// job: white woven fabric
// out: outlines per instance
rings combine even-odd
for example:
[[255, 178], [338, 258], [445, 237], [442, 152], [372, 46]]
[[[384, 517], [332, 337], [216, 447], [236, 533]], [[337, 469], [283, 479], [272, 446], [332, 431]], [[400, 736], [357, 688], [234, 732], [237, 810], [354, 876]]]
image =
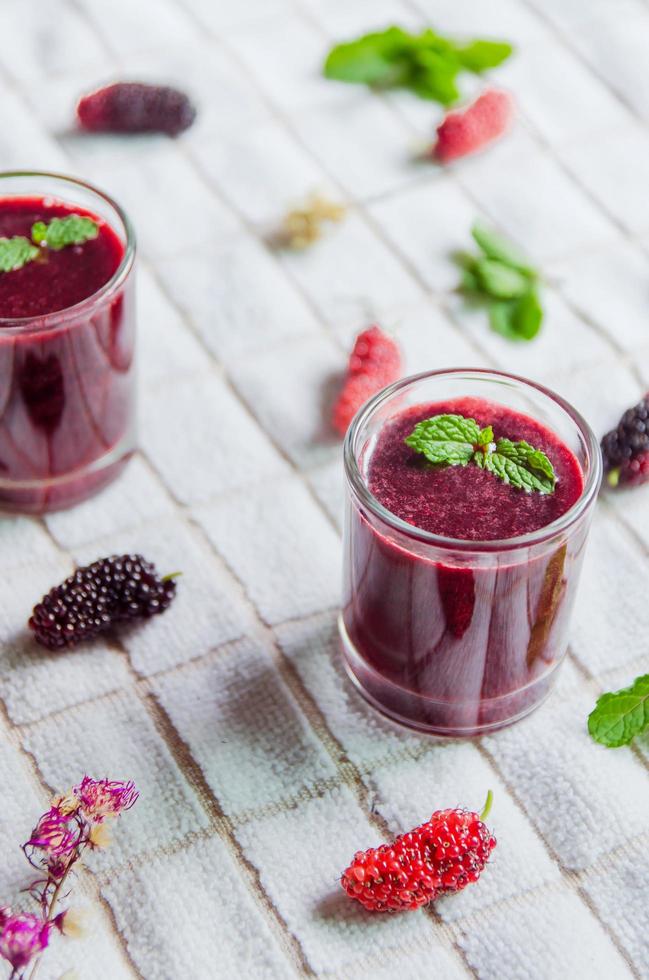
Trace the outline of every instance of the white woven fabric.
[[[353, 335], [373, 317], [396, 331], [411, 371], [461, 364], [511, 369], [547, 383], [576, 404], [602, 434], [649, 385], [649, 7], [644, 0], [332, 0], [58, 0], [3, 0], [0, 4], [0, 167], [60, 168], [101, 184], [130, 210], [141, 245], [139, 275], [141, 451], [121, 480], [98, 498], [45, 520], [0, 520], [0, 905], [28, 880], [18, 847], [54, 790], [65, 789], [84, 773], [136, 780], [142, 798], [116, 829], [116, 842], [77, 883], [82, 903], [94, 909], [93, 932], [81, 943], [59, 940], [42, 966], [42, 980], [54, 980], [72, 966], [83, 980], [232, 980], [304, 976], [505, 980], [649, 977], [649, 739], [613, 752], [596, 746], [586, 734], [585, 720], [599, 692], [628, 683], [648, 667], [649, 488], [599, 502], [567, 658], [554, 696], [529, 721], [478, 742], [440, 744], [388, 727], [360, 701], [341, 673], [334, 630], [339, 590], [341, 487], [340, 445], [328, 428], [326, 414]], [[516, 92], [521, 114], [513, 135], [486, 153], [443, 171], [410, 158], [432, 134], [440, 109], [401, 92], [381, 96], [322, 80], [318, 69], [332, 40], [393, 22], [417, 25], [429, 19], [442, 30], [511, 38], [519, 52], [493, 76]], [[336, 880], [354, 851], [424, 820], [437, 805], [481, 805], [487, 787], [496, 792], [493, 825], [500, 844], [480, 884], [428, 911], [370, 920], [345, 900]], [[31, 605], [77, 563], [121, 550], [142, 551], [165, 571], [183, 570], [177, 601], [163, 617], [111, 640], [52, 657], [37, 650], [24, 631]], [[470, 223], [481, 214], [521, 242], [545, 271], [547, 320], [537, 343], [515, 346], [489, 331], [484, 314], [462, 309], [448, 252], [468, 245]], [[196, 126], [179, 138], [83, 138], [70, 130], [76, 96], [110, 78], [154, 79], [187, 87], [200, 105]], [[277, 255], [266, 246], [267, 232], [286, 210], [316, 189], [351, 204], [347, 220], [306, 254]]]

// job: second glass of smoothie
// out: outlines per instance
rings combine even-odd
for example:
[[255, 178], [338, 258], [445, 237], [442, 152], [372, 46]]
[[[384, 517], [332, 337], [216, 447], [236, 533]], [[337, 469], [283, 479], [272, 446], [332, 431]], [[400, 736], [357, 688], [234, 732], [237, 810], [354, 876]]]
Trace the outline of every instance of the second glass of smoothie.
[[[566, 650], [569, 624], [591, 517], [601, 478], [601, 459], [597, 439], [581, 416], [559, 396], [527, 380], [496, 372], [457, 370], [428, 373], [398, 382], [372, 399], [351, 424], [344, 446], [347, 489], [344, 598], [340, 626], [346, 669], [363, 696], [389, 718], [421, 731], [448, 736], [476, 735], [508, 725], [532, 711], [548, 694]], [[558, 479], [553, 493], [538, 493], [516, 488], [478, 466], [433, 466], [404, 442], [418, 422], [442, 414], [465, 416], [515, 442], [523, 440], [548, 455]]]
[[42, 513], [71, 506], [108, 485], [121, 471], [134, 448], [135, 398], [134, 236], [129, 221], [118, 205], [105, 195], [81, 181], [49, 173], [1, 173], [0, 178], [0, 237], [30, 239], [34, 226], [75, 215], [95, 222], [97, 232], [93, 239], [59, 248], [39, 247], [37, 258], [20, 267], [0, 271], [0, 511]]

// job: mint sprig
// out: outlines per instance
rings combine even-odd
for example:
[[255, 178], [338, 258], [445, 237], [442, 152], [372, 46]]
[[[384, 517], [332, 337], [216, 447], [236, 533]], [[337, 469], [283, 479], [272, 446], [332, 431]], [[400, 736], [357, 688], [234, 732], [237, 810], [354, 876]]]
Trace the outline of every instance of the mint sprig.
[[331, 49], [324, 65], [324, 73], [327, 78], [350, 83], [362, 83], [381, 89], [402, 87], [408, 89], [421, 98], [436, 101], [445, 106], [452, 105], [460, 96], [456, 78], [463, 70], [478, 74], [502, 64], [511, 54], [514, 48], [508, 42], [479, 39], [468, 42], [452, 40], [428, 28], [416, 34], [397, 26], [391, 26], [383, 31], [370, 33], [348, 42], [338, 44]]
[[649, 675], [642, 675], [636, 679], [632, 685], [616, 692], [608, 692], [599, 697], [595, 707], [588, 719], [588, 730], [594, 740], [607, 747], [614, 748], [628, 744], [636, 736], [649, 728]]
[[39, 253], [39, 249], [25, 237], [21, 236], [14, 236], [10, 238], [4, 237], [0, 237], [0, 272], [9, 272], [17, 270], [21, 268], [36, 257]]
[[485, 303], [488, 312], [490, 325], [494, 331], [513, 341], [530, 341], [537, 335], [542, 325], [543, 311], [538, 292], [539, 275], [522, 253], [502, 235], [480, 224], [475, 224], [471, 234], [483, 253], [477, 256], [463, 253], [459, 259], [462, 267], [461, 291]]
[[33, 242], [39, 245], [44, 245], [53, 250], [58, 251], [69, 245], [82, 243], [97, 238], [99, 231], [98, 224], [91, 218], [76, 214], [71, 214], [64, 217], [53, 218], [49, 223], [37, 222], [32, 226], [31, 233]]
[[481, 445], [481, 436], [483, 432], [475, 421], [459, 415], [444, 414], [419, 422], [415, 427], [412, 433], [404, 440], [408, 446], [425, 456], [428, 461], [434, 464], [467, 465], [476, 453], [476, 446]]
[[530, 265], [523, 253], [512, 243], [506, 238], [494, 230], [476, 222], [471, 231], [472, 236], [487, 258], [498, 261], [508, 267], [519, 270], [526, 275], [535, 275], [534, 269]]
[[557, 480], [552, 464], [547, 455], [524, 441], [514, 442], [507, 438], [499, 438], [495, 443], [492, 425], [481, 428], [475, 420], [454, 414], [441, 414], [417, 423], [405, 442], [410, 448], [423, 455], [433, 465], [466, 466], [473, 463], [515, 488], [547, 494], [554, 492]]
[[49, 223], [37, 222], [32, 225], [31, 233], [32, 241], [24, 236], [0, 237], [0, 272], [10, 272], [20, 269], [43, 254], [44, 247], [56, 251], [72, 244], [80, 244], [98, 237], [100, 227], [92, 218], [76, 214], [71, 214], [63, 218], [54, 218]]
[[497, 441], [493, 450], [475, 454], [476, 464], [494, 474], [506, 483], [528, 491], [536, 490], [544, 494], [553, 493], [556, 483], [556, 478], [551, 462], [543, 452], [536, 450], [525, 441], [514, 443], [505, 437]]

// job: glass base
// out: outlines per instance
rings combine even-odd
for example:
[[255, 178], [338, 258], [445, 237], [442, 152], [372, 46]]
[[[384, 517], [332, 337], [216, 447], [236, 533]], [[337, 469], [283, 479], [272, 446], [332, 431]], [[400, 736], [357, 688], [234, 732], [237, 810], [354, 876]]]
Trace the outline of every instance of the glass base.
[[543, 703], [551, 693], [561, 661], [555, 661], [543, 674], [524, 687], [499, 697], [483, 699], [477, 702], [453, 702], [436, 700], [421, 693], [402, 687], [380, 674], [367, 663], [351, 640], [340, 614], [338, 622], [344, 665], [350, 679], [365, 701], [389, 720], [419, 733], [440, 737], [465, 738], [474, 737], [493, 732], [511, 725], [527, 716]]
[[38, 480], [24, 481], [16, 481], [0, 478], [0, 513], [12, 515], [21, 514], [39, 515], [70, 508], [97, 494], [108, 486], [121, 474], [133, 453], [130, 437], [128, 441], [122, 440], [108, 453], [86, 466], [66, 474]]

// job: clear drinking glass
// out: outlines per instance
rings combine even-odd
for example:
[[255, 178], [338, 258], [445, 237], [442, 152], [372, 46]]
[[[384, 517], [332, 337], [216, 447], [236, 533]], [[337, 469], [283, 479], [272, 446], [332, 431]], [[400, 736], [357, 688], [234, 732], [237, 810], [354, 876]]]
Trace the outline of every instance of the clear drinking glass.
[[135, 244], [132, 226], [122, 209], [106, 195], [85, 182], [56, 174], [32, 172], [0, 173], [0, 200], [13, 197], [44, 197], [78, 206], [106, 220], [124, 244], [124, 255], [112, 278], [95, 293], [72, 307], [44, 315], [12, 319], [0, 317], [0, 511], [42, 513], [70, 506], [94, 494], [111, 482], [121, 471], [135, 447], [135, 315], [134, 272]]
[[[597, 440], [585, 420], [564, 399], [535, 383], [503, 373], [466, 369], [426, 373], [397, 382], [372, 398], [353, 420], [345, 439], [346, 519], [344, 538], [344, 596], [339, 625], [346, 671], [363, 697], [386, 716], [411, 728], [437, 735], [470, 736], [497, 729], [524, 717], [547, 697], [565, 653], [569, 626], [588, 531], [601, 478], [601, 456]], [[479, 397], [531, 416], [553, 431], [577, 457], [584, 475], [584, 490], [574, 505], [557, 520], [533, 532], [504, 540], [474, 541], [445, 538], [414, 527], [389, 512], [369, 491], [365, 475], [380, 430], [395, 414], [412, 405], [446, 401], [467, 396]]]

